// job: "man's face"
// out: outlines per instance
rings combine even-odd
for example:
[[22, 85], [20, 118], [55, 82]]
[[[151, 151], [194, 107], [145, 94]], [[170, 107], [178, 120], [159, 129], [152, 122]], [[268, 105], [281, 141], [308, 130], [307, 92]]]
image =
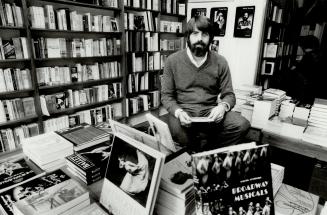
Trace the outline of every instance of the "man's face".
[[248, 12], [244, 13], [243, 18], [245, 20], [249, 19], [248, 18], [248, 13], [246, 13]]
[[200, 30], [195, 26], [195, 27], [192, 33], [190, 34], [189, 39], [187, 42], [190, 49], [193, 55], [194, 55], [197, 57], [203, 57], [209, 49], [209, 41], [210, 37], [208, 32], [203, 32]]

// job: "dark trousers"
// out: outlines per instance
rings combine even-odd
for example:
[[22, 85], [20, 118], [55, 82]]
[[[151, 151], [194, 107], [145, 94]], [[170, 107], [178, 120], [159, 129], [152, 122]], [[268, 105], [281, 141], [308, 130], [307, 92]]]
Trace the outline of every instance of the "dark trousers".
[[192, 123], [190, 127], [186, 127], [181, 125], [179, 119], [175, 118], [173, 115], [169, 114], [169, 118], [168, 125], [174, 139], [174, 141], [184, 146], [188, 146], [191, 150], [196, 152], [213, 149], [236, 144], [240, 143], [250, 127], [249, 121], [236, 112], [230, 111], [225, 114], [224, 118], [221, 122], [217, 123], [214, 122], [210, 123]]

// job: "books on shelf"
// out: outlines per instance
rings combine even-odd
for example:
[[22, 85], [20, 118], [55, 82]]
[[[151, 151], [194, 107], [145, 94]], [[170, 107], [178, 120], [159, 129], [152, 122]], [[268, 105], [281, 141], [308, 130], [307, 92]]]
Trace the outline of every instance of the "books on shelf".
[[7, 3], [3, 1], [0, 1], [0, 26], [8, 26], [23, 27], [24, 22], [23, 21], [22, 7], [17, 5], [13, 2], [14, 3]]
[[94, 146], [100, 143], [106, 142], [110, 140], [110, 134], [103, 130], [95, 127], [91, 125], [84, 123], [81, 124], [74, 127], [61, 130], [56, 132], [59, 135], [69, 141], [74, 145], [74, 150], [77, 151], [88, 148], [89, 147]]
[[5, 40], [0, 38], [0, 60], [13, 59], [29, 59], [30, 57], [28, 49], [28, 46], [26, 37], [14, 37], [9, 40]]
[[177, 33], [182, 33], [182, 22], [171, 21], [165, 20], [160, 20], [160, 32], [164, 32]]
[[315, 215], [317, 211], [319, 197], [316, 195], [299, 189], [286, 184], [282, 184], [276, 195], [274, 200], [275, 208], [275, 214], [278, 215], [301, 214], [306, 215]]
[[76, 214], [76, 212], [89, 205], [90, 203], [90, 199], [88, 191], [77, 182], [72, 179], [70, 179], [49, 187], [44, 190], [40, 191], [15, 202], [13, 205], [13, 212], [18, 215], [26, 215], [49, 214], [67, 214], [71, 215]]
[[0, 161], [0, 193], [13, 188], [14, 187], [38, 177], [45, 173], [42, 173], [38, 174], [27, 164], [25, 159], [21, 157], [17, 158], [11, 158], [4, 160]]
[[126, 100], [126, 110], [128, 114], [136, 114], [140, 112], [149, 110], [150, 108], [154, 108], [159, 107], [160, 101], [159, 95], [159, 91], [151, 91], [146, 94], [141, 94], [136, 97], [133, 97]]
[[234, 213], [238, 212], [244, 214], [248, 212], [253, 214], [257, 210], [264, 214], [274, 214], [273, 192], [272, 187], [271, 169], [269, 156], [268, 145], [260, 145], [258, 146], [254, 143], [247, 143], [194, 154], [192, 156], [193, 179], [197, 214], [201, 214], [210, 213], [215, 214], [219, 213], [221, 214]]
[[27, 97], [25, 98], [19, 98], [8, 100], [0, 100], [0, 123], [2, 122], [3, 123], [9, 121], [23, 119], [27, 117], [35, 116], [36, 114], [34, 102], [34, 98], [32, 97]]
[[[145, 215], [152, 214], [158, 190], [163, 165], [165, 159], [165, 155], [142, 143], [119, 132], [117, 132], [113, 142], [111, 155], [108, 164], [106, 174], [101, 192], [100, 203], [113, 214], [131, 215], [135, 214], [140, 215]], [[107, 195], [109, 191], [111, 195]]]
[[1, 214], [8, 215], [16, 215], [13, 210], [13, 206], [16, 202], [34, 194], [38, 195], [41, 192], [47, 189], [48, 188], [61, 183], [70, 179], [70, 177], [61, 170], [57, 170], [53, 172], [48, 174], [19, 185], [1, 193], [0, 194], [0, 210]]
[[24, 139], [22, 143], [22, 147], [24, 154], [43, 170], [49, 172], [59, 168], [65, 165], [65, 157], [69, 156], [69, 155], [73, 154], [73, 144], [69, 141], [54, 132], [50, 132], [42, 134], [36, 136]]

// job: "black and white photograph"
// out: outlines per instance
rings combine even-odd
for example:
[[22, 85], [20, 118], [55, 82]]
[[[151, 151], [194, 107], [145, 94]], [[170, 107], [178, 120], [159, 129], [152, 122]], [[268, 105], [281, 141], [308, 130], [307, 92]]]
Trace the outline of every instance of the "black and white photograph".
[[206, 16], [207, 12], [207, 9], [205, 8], [192, 8], [191, 13], [191, 17], [202, 16]]
[[219, 53], [219, 40], [217, 39], [213, 39], [213, 42], [212, 40], [210, 48], [213, 52], [214, 51], [218, 53]]
[[106, 178], [118, 187], [136, 201], [145, 207], [148, 199], [149, 191], [150, 186], [152, 181], [151, 179], [156, 159], [150, 155], [136, 148], [124, 141], [117, 137], [115, 137], [115, 144], [113, 145], [112, 152], [108, 166]]
[[238, 7], [236, 8], [236, 12], [234, 28], [234, 37], [238, 37], [251, 38], [254, 18], [255, 6], [248, 6], [244, 7]]
[[214, 32], [214, 36], [224, 36], [226, 31], [227, 20], [228, 8], [226, 7], [219, 7], [215, 8], [211, 8], [210, 17], [211, 23], [213, 24]]

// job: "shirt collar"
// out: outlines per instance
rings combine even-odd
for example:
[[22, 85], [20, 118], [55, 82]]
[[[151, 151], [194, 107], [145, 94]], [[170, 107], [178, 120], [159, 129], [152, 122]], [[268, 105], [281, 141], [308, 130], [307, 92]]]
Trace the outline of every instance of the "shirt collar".
[[190, 49], [189, 48], [188, 46], [186, 50], [186, 51], [189, 58], [192, 63], [198, 68], [204, 64], [204, 63], [207, 59], [208, 52], [207, 52], [202, 60], [198, 63], [195, 61]]

